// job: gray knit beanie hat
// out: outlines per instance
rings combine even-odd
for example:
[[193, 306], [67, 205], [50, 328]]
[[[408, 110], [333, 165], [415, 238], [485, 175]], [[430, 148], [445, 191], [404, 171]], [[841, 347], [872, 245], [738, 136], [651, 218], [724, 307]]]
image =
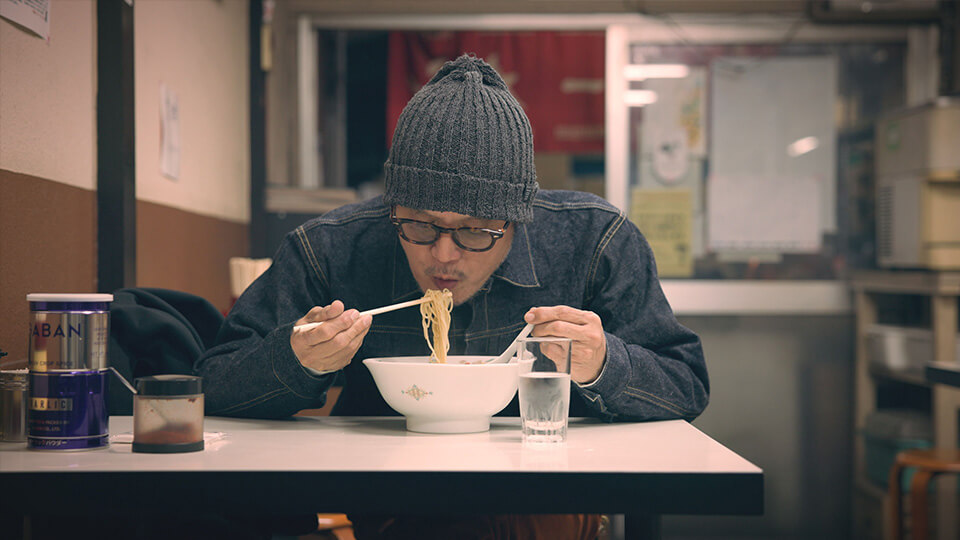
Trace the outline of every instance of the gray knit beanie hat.
[[500, 76], [489, 64], [473, 56], [464, 55], [445, 64], [428, 83], [413, 96], [400, 115], [385, 168], [385, 203], [423, 210], [454, 212], [481, 218], [525, 223], [533, 220], [532, 203], [538, 188], [535, 174], [532, 129], [528, 119]]

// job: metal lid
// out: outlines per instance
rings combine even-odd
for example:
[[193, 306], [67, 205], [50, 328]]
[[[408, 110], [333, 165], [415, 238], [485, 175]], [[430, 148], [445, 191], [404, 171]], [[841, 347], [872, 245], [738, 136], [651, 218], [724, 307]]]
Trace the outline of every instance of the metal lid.
[[175, 396], [196, 395], [202, 392], [202, 377], [183, 375], [155, 375], [157, 376], [140, 377], [135, 380], [135, 384], [138, 396]]
[[27, 300], [31, 302], [113, 302], [113, 294], [97, 293], [31, 293], [27, 295]]

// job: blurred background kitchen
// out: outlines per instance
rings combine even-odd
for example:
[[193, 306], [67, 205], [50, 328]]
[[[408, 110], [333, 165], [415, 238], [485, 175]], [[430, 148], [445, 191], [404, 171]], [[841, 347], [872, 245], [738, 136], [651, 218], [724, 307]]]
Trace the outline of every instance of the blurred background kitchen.
[[[203, 296], [225, 312], [232, 304], [230, 258], [270, 258], [286, 231], [338, 205], [378, 195], [392, 128], [404, 104], [444, 61], [471, 51], [497, 67], [533, 122], [540, 187], [598, 193], [628, 213], [654, 247], [665, 292], [682, 323], [701, 334], [710, 371], [713, 399], [696, 426], [765, 470], [766, 510], [762, 517], [671, 516], [663, 519], [664, 538], [881, 538], [887, 473], [897, 450], [920, 446], [956, 447], [960, 390], [927, 381], [922, 367], [932, 359], [960, 362], [957, 350], [957, 299], [960, 281], [960, 5], [945, 0], [448, 0], [0, 0], [0, 348], [0, 366], [26, 365], [27, 292], [107, 292], [126, 286], [171, 288]], [[959, 507], [949, 480], [933, 499], [937, 537], [956, 539]]]

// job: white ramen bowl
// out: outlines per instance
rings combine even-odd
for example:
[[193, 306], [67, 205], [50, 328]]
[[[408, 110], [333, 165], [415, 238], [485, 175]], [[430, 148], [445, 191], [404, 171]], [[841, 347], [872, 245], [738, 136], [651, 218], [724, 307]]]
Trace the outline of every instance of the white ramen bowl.
[[474, 364], [492, 358], [487, 356], [448, 356], [446, 364], [430, 363], [427, 356], [373, 358], [362, 360], [371, 373], [382, 396], [389, 406], [406, 417], [406, 426], [409, 431], [429, 433], [471, 433], [489, 430], [490, 418], [508, 405], [518, 390], [518, 363]]

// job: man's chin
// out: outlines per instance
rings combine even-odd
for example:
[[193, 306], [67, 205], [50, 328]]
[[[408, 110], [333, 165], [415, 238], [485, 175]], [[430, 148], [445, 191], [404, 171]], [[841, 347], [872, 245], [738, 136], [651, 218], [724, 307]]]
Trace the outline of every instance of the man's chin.
[[456, 306], [462, 305], [470, 300], [478, 293], [480, 289], [479, 287], [467, 289], [462, 286], [457, 286], [457, 290], [451, 291], [453, 294], [453, 304]]
[[[473, 289], [466, 289], [461, 281], [452, 288], [447, 287], [451, 291], [453, 298], [453, 305], [456, 306], [462, 305], [468, 301], [479, 292], [479, 288]], [[436, 285], [432, 284], [430, 288], [436, 288]]]

